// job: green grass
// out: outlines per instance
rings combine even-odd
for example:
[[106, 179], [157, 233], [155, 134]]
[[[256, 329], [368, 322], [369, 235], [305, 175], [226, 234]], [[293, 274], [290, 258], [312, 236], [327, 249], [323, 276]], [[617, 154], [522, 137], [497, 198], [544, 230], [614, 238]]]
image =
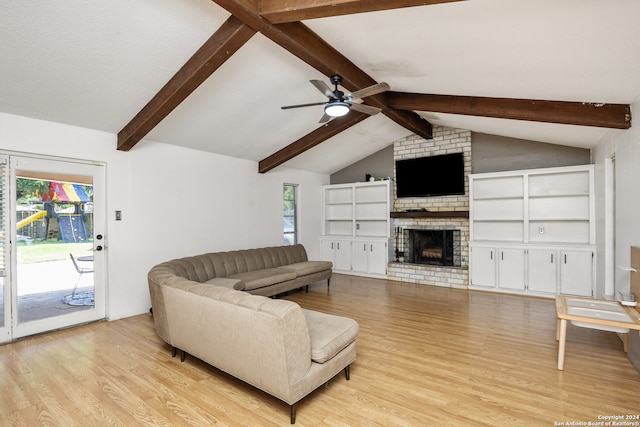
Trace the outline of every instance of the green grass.
[[74, 257], [92, 255], [90, 251], [93, 246], [93, 242], [73, 243], [67, 243], [51, 241], [39, 242], [34, 242], [27, 244], [20, 242], [17, 246], [17, 258], [18, 264], [27, 264], [57, 260], [65, 260], [69, 259], [69, 253], [73, 253]]

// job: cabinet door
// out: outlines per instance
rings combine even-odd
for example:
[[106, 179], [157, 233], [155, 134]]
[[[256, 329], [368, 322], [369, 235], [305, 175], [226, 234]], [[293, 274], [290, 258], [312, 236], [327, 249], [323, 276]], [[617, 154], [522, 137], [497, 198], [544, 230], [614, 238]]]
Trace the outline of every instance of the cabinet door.
[[335, 258], [334, 267], [338, 270], [344, 270], [346, 271], [351, 270], [351, 241], [347, 240], [337, 240], [334, 242], [335, 254]]
[[477, 286], [484, 286], [495, 287], [496, 281], [495, 249], [483, 247], [471, 247], [471, 284]]
[[325, 261], [329, 261], [333, 263], [335, 268], [335, 248], [334, 250], [335, 245], [334, 241], [329, 239], [321, 239], [321, 259]]
[[514, 248], [510, 248], [508, 249], [499, 249], [498, 268], [498, 287], [508, 289], [525, 290], [525, 253], [524, 249]]
[[532, 291], [557, 294], [557, 270], [558, 256], [557, 251], [550, 249], [528, 249], [528, 262], [527, 266], [528, 276], [528, 289]]
[[593, 264], [592, 251], [564, 250], [560, 254], [560, 290], [561, 294], [585, 296], [592, 297]]
[[369, 246], [367, 242], [359, 242], [357, 241], [352, 243], [352, 267], [353, 271], [360, 272], [368, 272], [368, 246]]
[[368, 256], [368, 273], [374, 274], [385, 275], [387, 272], [388, 255], [387, 246], [387, 242], [370, 242], [367, 244]]

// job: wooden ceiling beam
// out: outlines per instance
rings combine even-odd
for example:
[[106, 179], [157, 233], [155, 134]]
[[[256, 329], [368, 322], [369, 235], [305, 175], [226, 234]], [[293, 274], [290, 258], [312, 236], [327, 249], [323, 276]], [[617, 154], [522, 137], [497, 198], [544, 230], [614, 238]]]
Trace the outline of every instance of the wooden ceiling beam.
[[371, 116], [358, 112], [352, 111], [345, 116], [334, 119], [323, 125], [317, 129], [301, 138], [259, 162], [258, 167], [259, 173], [265, 173], [334, 136]]
[[242, 46], [257, 32], [253, 29], [232, 15], [205, 43], [145, 106], [118, 134], [117, 143], [117, 150], [128, 151], [146, 135]]
[[583, 102], [552, 101], [510, 98], [501, 98], [424, 94], [395, 92], [391, 91], [386, 93], [388, 105], [395, 109], [466, 115], [552, 123], [620, 129], [627, 129], [631, 127], [631, 113], [629, 104], [618, 104]]
[[352, 62], [304, 25], [298, 22], [277, 25], [273, 25], [262, 17], [247, 1], [237, 0], [212, 0], [217, 4], [248, 25], [288, 51], [309, 65], [328, 77], [334, 74], [339, 74], [343, 76], [343, 86], [352, 91], [375, 84], [377, 82], [361, 70]]
[[463, 0], [388, 0], [384, 1], [376, 0], [261, 0], [260, 5], [259, 14], [270, 22], [276, 24], [281, 23], [303, 21], [301, 20], [312, 19], [393, 9], [462, 1]]
[[[353, 91], [367, 87], [377, 83], [376, 81], [302, 23], [296, 22], [274, 25], [267, 21], [256, 12], [254, 5], [242, 0], [213, 0], [217, 4], [262, 34], [326, 76], [340, 74], [343, 78], [343, 86], [348, 90]], [[382, 113], [403, 127], [416, 134], [425, 138], [432, 138], [432, 127], [429, 122], [414, 112], [389, 108], [385, 100], [385, 94], [381, 94], [366, 98], [365, 102], [370, 105], [382, 108]]]

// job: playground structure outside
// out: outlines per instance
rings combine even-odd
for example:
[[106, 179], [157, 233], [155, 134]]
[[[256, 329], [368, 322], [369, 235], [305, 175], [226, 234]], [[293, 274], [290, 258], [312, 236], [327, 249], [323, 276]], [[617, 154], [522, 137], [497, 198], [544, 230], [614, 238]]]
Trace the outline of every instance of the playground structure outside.
[[16, 225], [17, 241], [29, 243], [36, 240], [62, 240], [66, 242], [72, 242], [85, 241], [91, 237], [93, 228], [93, 215], [91, 203], [85, 203], [81, 210], [80, 206], [76, 204], [54, 206], [51, 202], [37, 204], [30, 204], [26, 206], [18, 206], [16, 213], [17, 221]]
[[[93, 289], [93, 274], [79, 274], [69, 256], [70, 252], [77, 258], [87, 257], [92, 249], [93, 219], [92, 186], [66, 182], [40, 181], [46, 186], [46, 190], [37, 189], [33, 191], [34, 186], [19, 187], [17, 194], [26, 193], [25, 199], [19, 199], [15, 209], [17, 257], [16, 267], [18, 308], [17, 319], [19, 323], [54, 316], [70, 310], [79, 310], [92, 307], [65, 304], [61, 298], [71, 293], [76, 286], [78, 290]], [[0, 277], [0, 320], [4, 319], [4, 285], [8, 279]], [[17, 184], [38, 181], [27, 177], [17, 177]], [[5, 238], [0, 229], [0, 242]]]
[[[26, 206], [18, 206], [16, 227], [17, 237], [19, 296], [55, 291], [66, 288], [69, 283], [73, 285], [78, 274], [68, 254], [74, 253], [76, 257], [82, 256], [86, 250], [92, 249], [93, 214], [90, 203], [85, 203], [81, 209], [79, 204], [75, 203], [65, 204], [55, 204], [50, 201], [36, 204], [30, 203]], [[74, 280], [64, 279], [68, 276]], [[83, 210], [79, 215], [78, 210]]]

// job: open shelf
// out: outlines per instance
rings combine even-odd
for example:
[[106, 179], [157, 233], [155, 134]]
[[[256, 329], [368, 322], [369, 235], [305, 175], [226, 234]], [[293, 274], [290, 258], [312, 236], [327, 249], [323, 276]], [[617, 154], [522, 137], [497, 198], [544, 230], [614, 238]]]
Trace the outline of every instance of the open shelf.
[[360, 183], [329, 185], [324, 187], [324, 235], [383, 237], [390, 238], [391, 223], [388, 213], [390, 209], [390, 181], [377, 181]]
[[477, 174], [469, 176], [472, 190], [470, 203], [471, 211], [471, 241], [495, 240], [528, 243], [554, 242], [572, 244], [593, 244], [594, 238], [593, 165], [575, 166]]

